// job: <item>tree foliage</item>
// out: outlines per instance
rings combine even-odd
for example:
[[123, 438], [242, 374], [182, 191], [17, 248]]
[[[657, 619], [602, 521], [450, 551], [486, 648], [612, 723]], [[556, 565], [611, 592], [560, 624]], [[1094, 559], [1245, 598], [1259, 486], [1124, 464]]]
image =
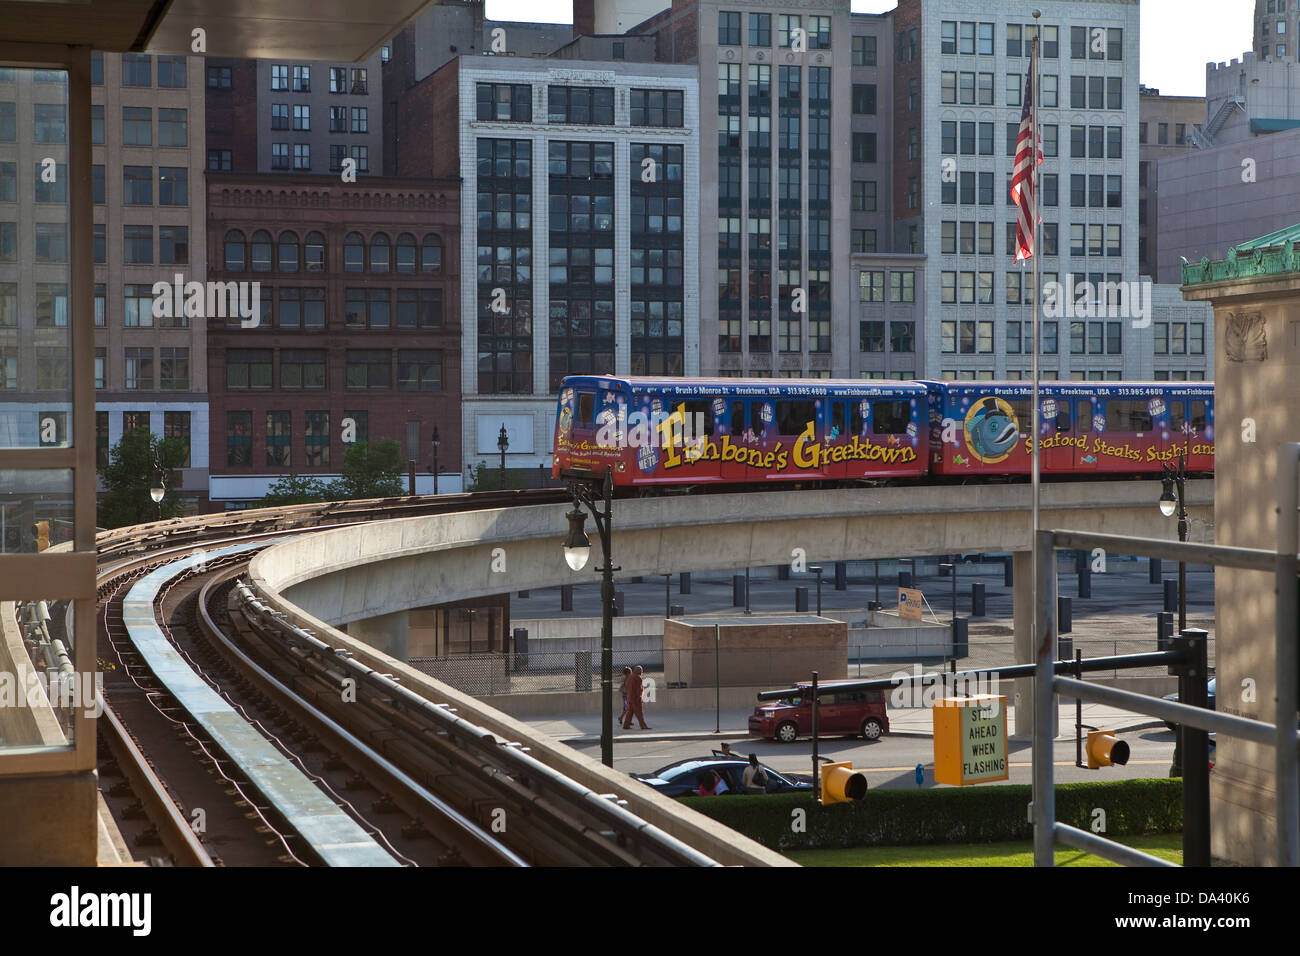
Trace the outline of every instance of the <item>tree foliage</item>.
[[405, 479], [407, 464], [396, 439], [382, 438], [373, 443], [357, 443], [350, 445], [346, 453], [340, 479], [329, 485], [330, 496], [335, 499], [356, 499], [390, 497], [404, 495], [408, 491]]
[[120, 441], [110, 449], [109, 463], [99, 471], [106, 491], [98, 503], [98, 524], [105, 528], [114, 528], [157, 520], [161, 508], [153, 502], [150, 493], [160, 466], [164, 479], [165, 495], [161, 504], [162, 518], [179, 516], [185, 512], [178, 491], [179, 481], [170, 474], [183, 466], [187, 456], [187, 448], [182, 440], [171, 438], [160, 440], [147, 429], [134, 429], [125, 433]]
[[331, 500], [331, 485], [313, 476], [302, 476], [295, 473], [279, 477], [271, 486], [263, 500], [263, 505], [268, 507], [286, 505], [321, 502]]
[[471, 468], [470, 473], [469, 491], [487, 491], [516, 489], [521, 487], [519, 476], [509, 471], [502, 473], [499, 467], [492, 467], [484, 460]]

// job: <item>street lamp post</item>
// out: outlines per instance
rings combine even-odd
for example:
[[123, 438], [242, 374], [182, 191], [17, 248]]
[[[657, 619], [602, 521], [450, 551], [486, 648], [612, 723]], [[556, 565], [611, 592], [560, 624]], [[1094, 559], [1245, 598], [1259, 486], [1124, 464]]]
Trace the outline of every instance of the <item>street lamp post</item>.
[[150, 496], [157, 508], [157, 514], [158, 520], [161, 520], [161, 503], [165, 497], [166, 489], [160, 460], [155, 458], [153, 464], [154, 480], [150, 488]]
[[601, 695], [602, 699], [601, 760], [607, 766], [613, 766], [612, 653], [613, 633], [614, 572], [619, 569], [613, 566], [611, 531], [613, 490], [611, 469], [607, 467], [603, 474], [590, 471], [567, 471], [560, 476], [568, 481], [573, 497], [574, 509], [566, 515], [568, 522], [568, 533], [563, 545], [566, 562], [573, 571], [580, 571], [586, 565], [590, 552], [590, 541], [584, 529], [585, 519], [584, 507], [592, 514], [600, 537], [604, 566], [596, 569], [602, 575], [601, 592], [602, 614], [601, 641]]
[[509, 441], [506, 428], [503, 422], [500, 430], [497, 442], [501, 457], [500, 468], [500, 487], [503, 491], [505, 487], [505, 458], [506, 452], [509, 446]]
[[[1166, 517], [1172, 517], [1177, 510], [1178, 523], [1177, 529], [1180, 542], [1186, 542], [1188, 534], [1188, 517], [1185, 505], [1185, 456], [1180, 455], [1176, 464], [1172, 462], [1164, 463], [1163, 491], [1159, 501], [1160, 512]], [[1179, 615], [1179, 633], [1186, 628], [1186, 580], [1185, 563], [1180, 561], [1178, 567]]]
[[439, 469], [438, 458], [440, 443], [439, 429], [435, 423], [432, 438], [433, 460], [433, 475], [434, 477], [433, 494], [438, 495], [438, 473]]

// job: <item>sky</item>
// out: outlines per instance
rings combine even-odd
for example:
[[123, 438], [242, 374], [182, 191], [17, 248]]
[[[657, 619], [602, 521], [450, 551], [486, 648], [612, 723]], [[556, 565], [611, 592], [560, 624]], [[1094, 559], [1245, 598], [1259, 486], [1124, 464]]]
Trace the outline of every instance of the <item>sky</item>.
[[[1205, 91], [1204, 68], [1206, 62], [1226, 62], [1251, 49], [1254, 0], [1141, 0], [1141, 83], [1160, 90], [1162, 94], [1203, 96]], [[487, 13], [490, 19], [541, 22], [571, 22], [571, 0], [487, 0]], [[882, 13], [896, 8], [897, 0], [852, 0], [852, 10], [861, 13]]]

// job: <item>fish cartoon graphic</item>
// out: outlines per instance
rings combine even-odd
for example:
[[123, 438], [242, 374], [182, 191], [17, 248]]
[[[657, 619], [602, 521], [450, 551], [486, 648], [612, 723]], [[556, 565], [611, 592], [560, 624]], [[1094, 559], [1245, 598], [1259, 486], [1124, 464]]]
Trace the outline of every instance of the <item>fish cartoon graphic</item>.
[[1091, 455], [1087, 455], [1082, 458], [1080, 462], [1087, 464], [1091, 464], [1096, 463], [1097, 459]]
[[974, 457], [985, 463], [997, 463], [1007, 458], [1019, 440], [1019, 427], [1013, 411], [1008, 403], [994, 397], [987, 397], [972, 407], [965, 420], [965, 431], [967, 444]]
[[970, 463], [969, 459], [963, 457], [959, 454], [954, 454], [953, 459], [953, 463], [959, 465], [966, 465]]

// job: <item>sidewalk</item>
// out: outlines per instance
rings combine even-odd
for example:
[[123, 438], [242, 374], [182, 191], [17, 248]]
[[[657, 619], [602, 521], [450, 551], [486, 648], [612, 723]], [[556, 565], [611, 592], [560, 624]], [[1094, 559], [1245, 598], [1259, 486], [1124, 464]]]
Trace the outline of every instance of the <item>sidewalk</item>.
[[[657, 710], [651, 705], [646, 705], [646, 716], [650, 730], [631, 729], [626, 731], [617, 725], [617, 708], [615, 714], [615, 739], [622, 740], [675, 741], [680, 740], [744, 740], [748, 738], [747, 719], [751, 711], [723, 708], [719, 718], [714, 710]], [[567, 743], [591, 743], [600, 741], [601, 715], [584, 713], [569, 716], [522, 719], [536, 729]], [[1128, 732], [1150, 728], [1164, 728], [1164, 722], [1148, 715], [1136, 714], [1105, 705], [1084, 703], [1082, 711], [1084, 724], [1119, 732]], [[890, 736], [932, 737], [932, 716], [928, 708], [890, 708]], [[1060, 706], [1060, 739], [1074, 739], [1074, 704]], [[1008, 707], [1009, 726], [1014, 728], [1014, 708]]]

